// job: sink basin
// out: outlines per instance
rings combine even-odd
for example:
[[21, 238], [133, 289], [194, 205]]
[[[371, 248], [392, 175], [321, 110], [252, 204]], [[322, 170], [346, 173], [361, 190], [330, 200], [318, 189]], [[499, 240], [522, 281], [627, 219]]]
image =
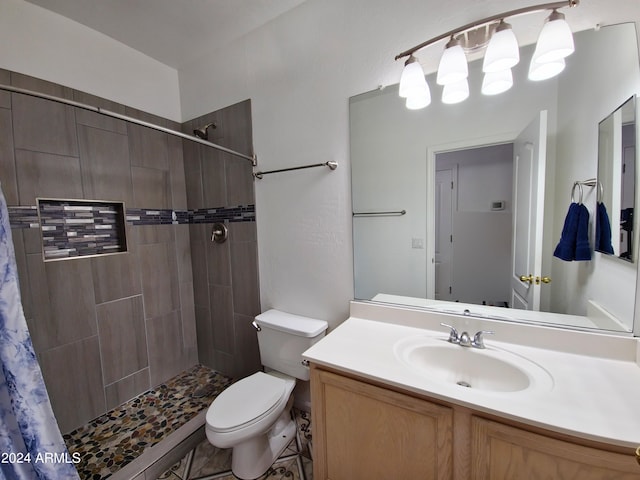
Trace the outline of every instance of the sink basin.
[[432, 337], [423, 336], [403, 339], [394, 346], [394, 352], [397, 358], [409, 368], [423, 375], [429, 380], [462, 388], [469, 388], [485, 392], [499, 392], [504, 393], [525, 391], [533, 388], [550, 390], [554, 384], [548, 372], [537, 364], [519, 355], [490, 346], [484, 349], [465, 347], [450, 343], [445, 340]]

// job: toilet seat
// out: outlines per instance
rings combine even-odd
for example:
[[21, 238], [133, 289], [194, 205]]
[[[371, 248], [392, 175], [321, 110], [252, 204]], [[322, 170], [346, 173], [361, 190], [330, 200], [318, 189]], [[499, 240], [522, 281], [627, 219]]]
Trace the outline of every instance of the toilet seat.
[[288, 395], [287, 383], [285, 379], [263, 373], [258, 372], [231, 385], [215, 398], [208, 410], [206, 416], [207, 426], [215, 432], [230, 432], [256, 422], [267, 415], [279, 406], [284, 397]]

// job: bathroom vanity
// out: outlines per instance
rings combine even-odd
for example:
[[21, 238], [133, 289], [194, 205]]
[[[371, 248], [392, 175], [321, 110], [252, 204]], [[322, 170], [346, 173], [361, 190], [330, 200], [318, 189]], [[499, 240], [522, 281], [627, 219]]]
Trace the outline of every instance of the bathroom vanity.
[[[640, 398], [639, 339], [479, 319], [353, 301], [350, 318], [303, 355], [311, 364], [314, 465], [315, 480], [414, 478], [427, 479], [633, 479], [640, 479], [640, 469], [635, 452], [640, 442], [640, 419], [636, 413]], [[449, 343], [450, 331], [441, 321], [473, 335], [482, 329], [495, 332], [485, 338], [486, 350]]]

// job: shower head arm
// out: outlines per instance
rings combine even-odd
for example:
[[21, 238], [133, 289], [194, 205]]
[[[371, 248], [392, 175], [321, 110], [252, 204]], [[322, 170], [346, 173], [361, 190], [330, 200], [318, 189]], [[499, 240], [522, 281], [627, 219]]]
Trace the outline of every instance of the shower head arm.
[[208, 129], [211, 128], [215, 129], [217, 126], [215, 123], [211, 122], [199, 128], [194, 129], [193, 132], [195, 136], [204, 140], [208, 140]]

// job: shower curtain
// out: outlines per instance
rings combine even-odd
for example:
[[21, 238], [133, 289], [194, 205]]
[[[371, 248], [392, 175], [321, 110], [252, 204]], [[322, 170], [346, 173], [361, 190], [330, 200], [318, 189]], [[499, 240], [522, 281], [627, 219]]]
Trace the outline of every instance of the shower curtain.
[[2, 367], [0, 371], [0, 479], [36, 479], [51, 480], [79, 478], [74, 465], [80, 459], [68, 453], [54, 416], [38, 362], [32, 344], [21, 303], [16, 264], [6, 203], [0, 186], [0, 363]]

